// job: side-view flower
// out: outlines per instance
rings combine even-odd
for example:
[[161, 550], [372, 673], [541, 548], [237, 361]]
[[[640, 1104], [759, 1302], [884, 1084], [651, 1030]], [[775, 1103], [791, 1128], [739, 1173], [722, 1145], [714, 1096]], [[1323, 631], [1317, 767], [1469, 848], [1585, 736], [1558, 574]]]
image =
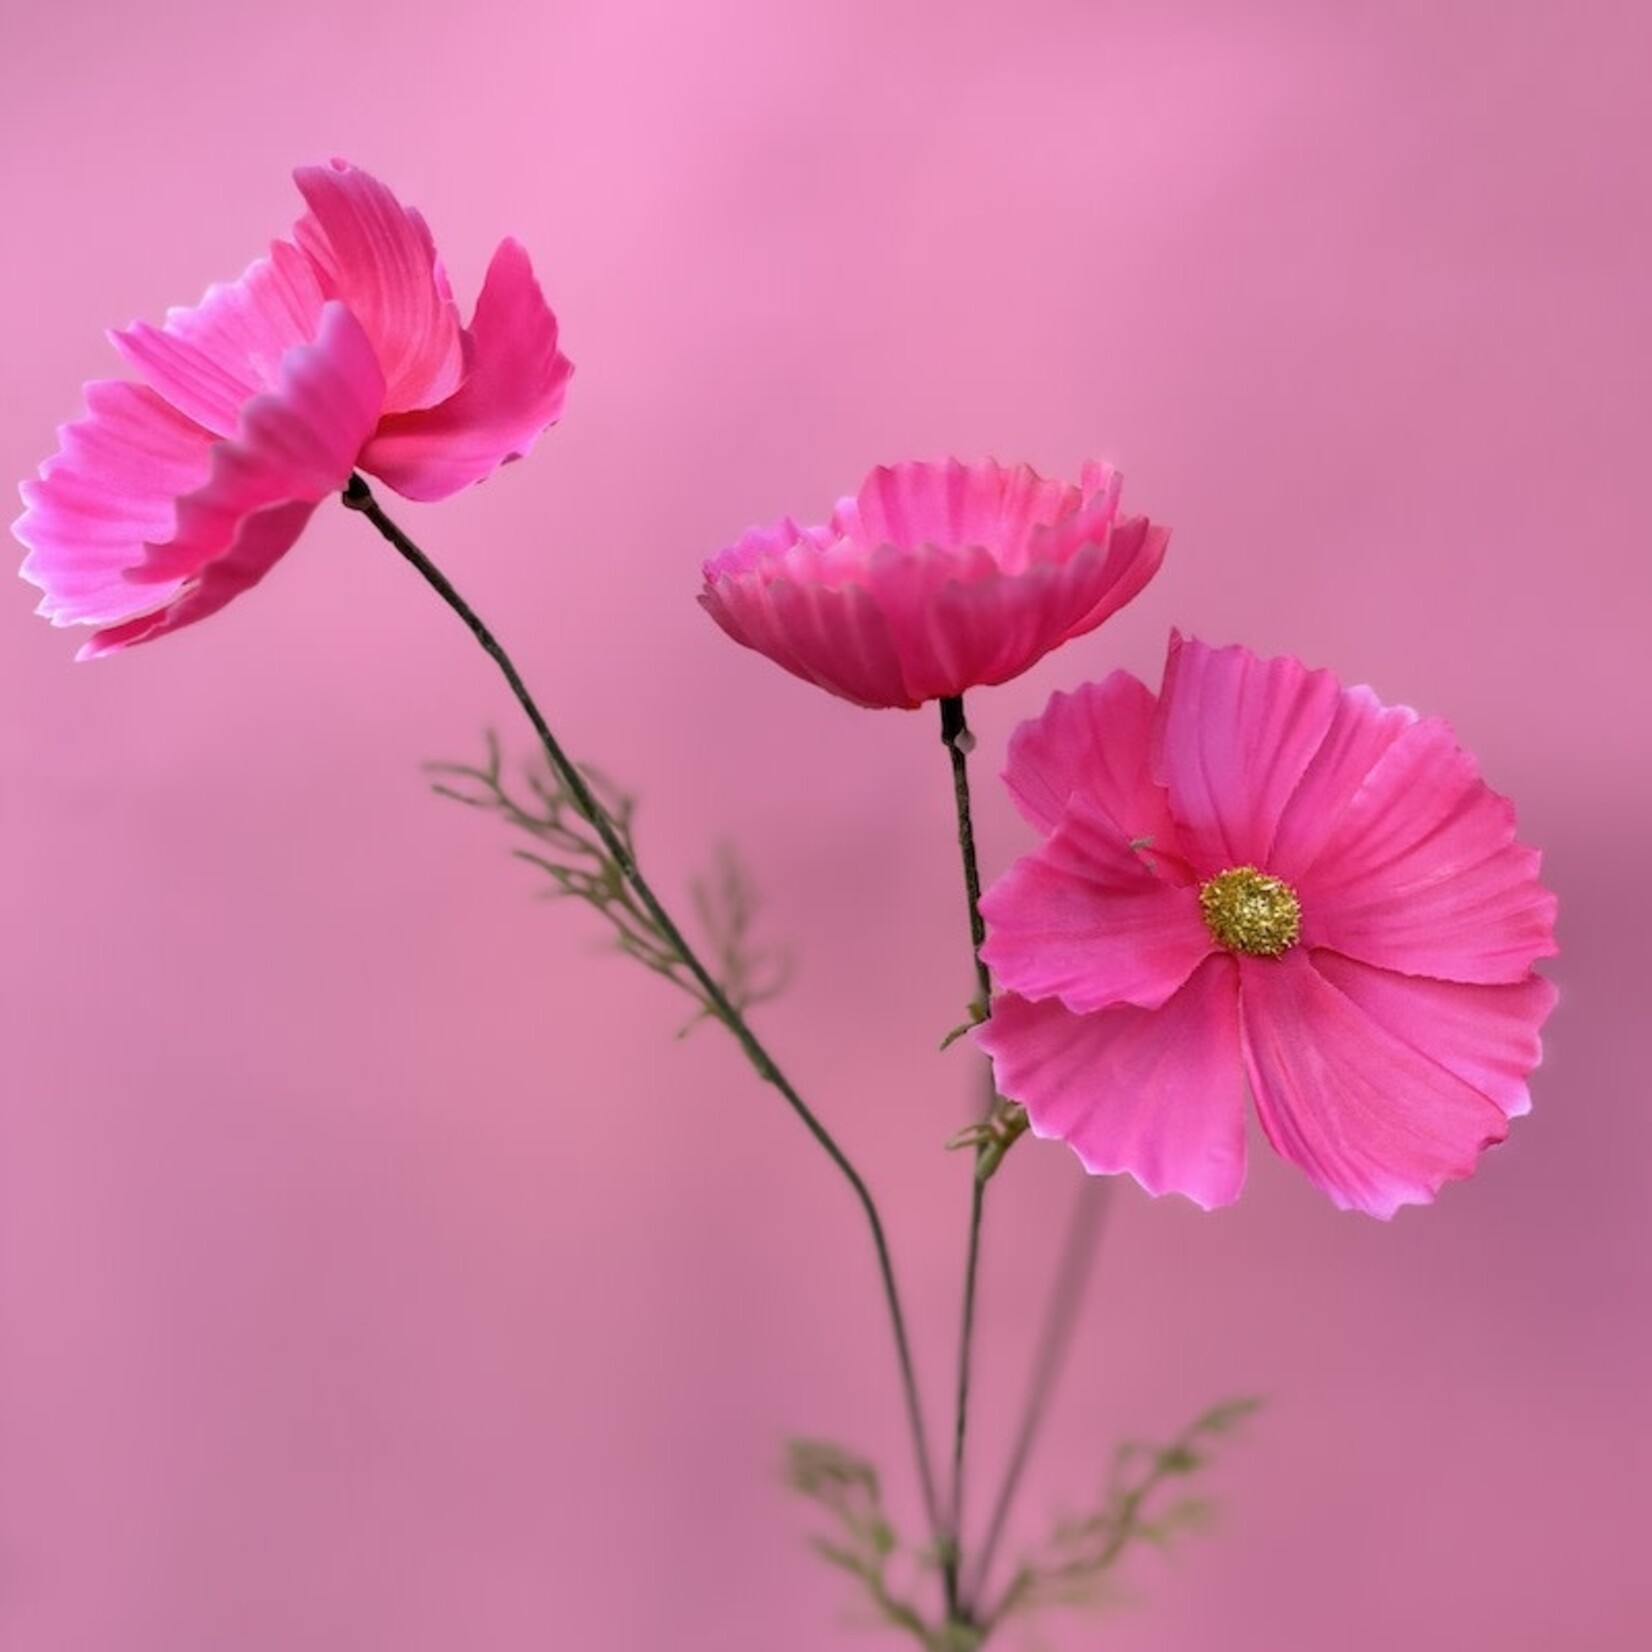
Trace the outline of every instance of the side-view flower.
[[1341, 1205], [1385, 1217], [1471, 1171], [1478, 1154], [1530, 1106], [1525, 1080], [1540, 1058], [1539, 1029], [1557, 993], [1531, 966], [1554, 951], [1555, 897], [1538, 882], [1538, 853], [1516, 842], [1513, 806], [1487, 786], [1446, 725], [1287, 659], [1173, 637], [1160, 695], [1123, 671], [1053, 701], [1012, 740], [1005, 777], [1020, 810], [1047, 838], [985, 894], [986, 957], [1005, 993], [975, 1037], [993, 1058], [999, 1088], [1026, 1107], [1034, 1132], [1067, 1141], [1092, 1172], [1130, 1172], [1150, 1193], [1181, 1192], [1209, 1208], [1235, 1199], [1243, 1182], [1245, 1081], [1268, 1141]]
[[1106, 465], [1087, 464], [1078, 486], [1045, 478], [1029, 467], [952, 460], [877, 467], [822, 527], [803, 527], [788, 518], [771, 528], [753, 530], [705, 564], [701, 604], [730, 636], [802, 678], [865, 707], [910, 709], [1012, 679], [1062, 643], [1092, 630], [1137, 595], [1157, 571], [1170, 536], [1145, 518], [1119, 516], [1120, 476]]
[[309, 211], [235, 282], [212, 287], [198, 307], [171, 310], [161, 328], [139, 322], [111, 339], [145, 382], [99, 381], [86, 386], [87, 415], [60, 429], [60, 450], [22, 490], [26, 508], [13, 530], [29, 550], [21, 573], [45, 592], [37, 610], [58, 625], [96, 625], [82, 659], [152, 639], [204, 618], [259, 581], [295, 541], [318, 503], [341, 491], [358, 465], [413, 500], [443, 499], [524, 453], [560, 413], [571, 368], [557, 346], [557, 326], [520, 244], [507, 238], [493, 255], [471, 324], [463, 326], [425, 221], [368, 173], [337, 160], [294, 172]]

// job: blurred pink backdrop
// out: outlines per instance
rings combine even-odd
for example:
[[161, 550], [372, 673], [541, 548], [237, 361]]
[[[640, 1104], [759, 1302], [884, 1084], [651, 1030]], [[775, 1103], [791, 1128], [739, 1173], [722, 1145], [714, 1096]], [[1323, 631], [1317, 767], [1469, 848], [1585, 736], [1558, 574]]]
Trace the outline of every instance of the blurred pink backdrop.
[[[450, 505], [398, 512], [505, 635], [570, 743], [643, 791], [646, 857], [676, 891], [723, 837], [739, 842], [799, 971], [761, 1025], [886, 1197], [937, 1424], [951, 1361], [966, 1166], [935, 1150], [968, 1105], [968, 1054], [933, 1052], [968, 991], [943, 757], [931, 716], [856, 712], [729, 645], [693, 606], [699, 560], [751, 521], [823, 511], [880, 459], [988, 452], [1069, 473], [1089, 454], [1124, 467], [1127, 502], [1175, 525], [1164, 575], [1123, 617], [974, 705], [988, 874], [1028, 844], [992, 779], [1006, 733], [1055, 689], [1123, 663], [1156, 681], [1168, 626], [1292, 653], [1453, 721], [1520, 812], [1562, 895], [1562, 993], [1532, 1114], [1471, 1181], [1386, 1226], [1342, 1214], [1264, 1153], [1240, 1206], [1214, 1217], [1122, 1187], [1068, 1381], [1031, 1479], [1019, 1538], [1083, 1498], [1118, 1436], [1168, 1433], [1217, 1396], [1258, 1390], [1272, 1405], [1216, 1473], [1223, 1530], [1131, 1572], [1136, 1599], [1106, 1618], [1058, 1618], [1005, 1644], [1185, 1652], [1636, 1649], [1652, 1644], [1648, 1516], [1652, 1113], [1646, 1106], [1649, 551], [1644, 484], [1652, 313], [1652, 22], [1638, 3], [1175, 4], [511, 0], [118, 6], [8, 7], [0, 111], [7, 375], [0, 476], [29, 475], [89, 378], [118, 372], [101, 330], [193, 300], [293, 222], [292, 164], [343, 153], [427, 214], [467, 302], [502, 233], [529, 244], [578, 367], [566, 419], [532, 458]], [[822, 1648], [885, 1641], [852, 1627], [848, 1587], [804, 1552], [808, 1517], [775, 1483], [784, 1434], [836, 1434], [879, 1455], [909, 1516], [910, 1471], [868, 1246], [846, 1189], [714, 1030], [675, 1043], [681, 1004], [595, 944], [587, 914], [545, 906], [496, 829], [426, 795], [422, 760], [474, 755], [488, 725], [526, 745], [487, 662], [360, 521], [328, 509], [260, 591], [174, 641], [80, 668], [19, 584], [1, 613], [0, 1644], [8, 1652]], [[1016, 1153], [990, 1208], [976, 1487], [1001, 1457], [1076, 1169], [1058, 1147]]]

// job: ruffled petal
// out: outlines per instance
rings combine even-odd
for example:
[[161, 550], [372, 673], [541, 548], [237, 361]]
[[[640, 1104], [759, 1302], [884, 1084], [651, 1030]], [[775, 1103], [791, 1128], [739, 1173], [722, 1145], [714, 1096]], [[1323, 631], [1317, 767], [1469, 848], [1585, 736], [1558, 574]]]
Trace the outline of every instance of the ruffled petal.
[[1481, 1150], [1505, 1138], [1508, 1124], [1502, 1109], [1472, 1085], [1382, 1026], [1320, 973], [1300, 947], [1275, 959], [1242, 961], [1240, 997], [1242, 1045], [1258, 1114], [1270, 1142], [1340, 1206], [1387, 1218], [1403, 1204], [1429, 1202], [1444, 1182], [1469, 1175]]
[[44, 592], [37, 611], [57, 625], [115, 623], [148, 611], [159, 600], [153, 587], [133, 586], [127, 573], [144, 561], [146, 543], [170, 538], [176, 530], [178, 499], [202, 487], [211, 472], [212, 435], [146, 387], [124, 381], [98, 381], [86, 386], [87, 416], [59, 429], [59, 452], [41, 466], [39, 480], [22, 484], [25, 511], [13, 525], [13, 533], [29, 549], [20, 574]]
[[990, 931], [981, 955], [1003, 986], [1026, 997], [1059, 999], [1070, 1009], [1083, 1013], [1121, 1002], [1155, 1009], [1173, 995], [1216, 946], [1190, 889], [1167, 885], [1144, 864], [1114, 823], [1075, 799], [1049, 841], [1014, 865], [985, 895], [980, 906]]
[[867, 583], [887, 620], [900, 660], [907, 702], [914, 705], [1011, 680], [1065, 640], [1089, 609], [1105, 575], [1105, 551], [1089, 546], [1067, 562], [1036, 565], [1016, 575], [1005, 575], [983, 557], [968, 560], [939, 553], [888, 552], [874, 555]]
[[337, 159], [327, 166], [297, 168], [294, 178], [310, 210], [294, 229], [295, 241], [314, 266], [326, 297], [343, 301], [361, 323], [373, 345], [385, 382], [383, 411], [394, 412], [434, 406], [452, 395], [462, 381], [465, 367], [463, 335], [455, 305], [427, 226], [417, 213], [403, 207], [383, 184], [362, 170]]
[[1097, 511], [1097, 537], [1104, 537], [1116, 507], [1119, 485], [1117, 474], [1102, 466], [1087, 470], [1085, 491], [1058, 480], [1044, 478], [1027, 465], [1003, 466], [991, 460], [971, 465], [952, 457], [944, 462], [914, 461], [873, 469], [854, 500], [840, 504], [833, 527], [869, 549], [884, 545], [907, 551], [978, 546], [993, 552], [997, 566], [1014, 573], [1026, 564], [1033, 531], [1070, 518], [1084, 505]]
[[361, 465], [405, 496], [422, 501], [441, 499], [490, 475], [498, 466], [527, 454], [537, 437], [560, 416], [572, 367], [558, 347], [558, 325], [534, 277], [526, 250], [508, 238], [496, 251], [483, 286], [470, 332], [470, 360], [462, 386], [438, 407], [387, 416], [362, 457]]
[[1538, 882], [1540, 855], [1516, 842], [1514, 807], [1482, 782], [1473, 759], [1459, 747], [1446, 724], [1425, 718], [1406, 728], [1381, 757], [1338, 818], [1298, 889], [1303, 905], [1303, 939], [1385, 969], [1461, 982], [1512, 983], [1524, 980], [1536, 959], [1554, 954], [1555, 897]]
[[1269, 856], [1283, 812], [1330, 728], [1340, 691], [1329, 671], [1311, 671], [1290, 656], [1263, 660], [1242, 647], [1212, 648], [1195, 639], [1173, 635], [1161, 697], [1154, 757], [1154, 777], [1168, 789], [1171, 813], [1181, 828], [1186, 852], [1202, 877], [1243, 864], [1270, 870]]
[[295, 542], [317, 506], [315, 502], [301, 501], [252, 510], [238, 522], [233, 542], [192, 580], [179, 583], [164, 606], [138, 618], [96, 632], [79, 651], [77, 658], [84, 660], [115, 652], [178, 630], [207, 617], [258, 582]]
[[732, 639], [768, 657], [793, 674], [857, 704], [874, 708], [916, 706], [906, 693], [897, 656], [883, 616], [865, 589], [853, 585], [838, 589], [814, 582], [775, 575], [772, 564], [741, 572], [725, 572], [724, 567], [737, 568], [754, 542], [780, 536], [783, 529], [754, 533], [706, 567], [706, 586], [698, 600]]
[[252, 396], [275, 387], [287, 352], [316, 338], [324, 298], [312, 266], [297, 249], [277, 241], [268, 258], [257, 261], [234, 283], [214, 285], [198, 307], [170, 309], [162, 329], [141, 322], [110, 337], [122, 355], [167, 401], [220, 438], [235, 435], [244, 405]]
[[1025, 1105], [1035, 1134], [1066, 1141], [1092, 1173], [1128, 1172], [1151, 1194], [1182, 1193], [1207, 1209], [1234, 1201], [1242, 1186], [1245, 1168], [1244, 1109], [1238, 1035], [1236, 965], [1227, 955], [1208, 959], [1160, 1009], [1118, 1007], [1077, 1015], [1055, 1001], [1035, 1003], [1010, 995], [995, 1000], [992, 1017], [971, 1036], [991, 1056], [999, 1092]]
[[[1113, 534], [1119, 482], [1107, 467], [1087, 465], [1081, 487], [1046, 481], [1030, 468], [951, 462], [880, 467], [857, 496], [840, 502], [828, 527], [799, 530], [789, 521], [783, 547], [756, 533], [707, 563], [704, 605], [729, 632], [809, 680], [864, 705], [906, 708], [1006, 681], [1062, 642], [1091, 628], [1137, 591], [1157, 567], [1167, 535], [1138, 518]], [[802, 615], [803, 633], [785, 635], [782, 609]], [[861, 657], [846, 668], [833, 655], [841, 643]], [[762, 619], [744, 624], [740, 607], [761, 603]], [[875, 643], [862, 616], [878, 614]]]
[[155, 638], [204, 618], [257, 582], [292, 544], [317, 503], [346, 484], [365, 435], [375, 422], [384, 384], [369, 339], [342, 304], [324, 308], [317, 342], [292, 351], [283, 367], [278, 392], [254, 397], [246, 406], [236, 439], [213, 444], [209, 480], [176, 503], [176, 532], [165, 542], [146, 545], [143, 562], [126, 573], [134, 590], [154, 612], [95, 635], [82, 651], [84, 658]]
[[1283, 812], [1269, 856], [1269, 871], [1294, 883], [1305, 877], [1378, 761], [1418, 719], [1416, 713], [1406, 706], [1385, 707], [1368, 687], [1358, 686], [1341, 691], [1324, 738]]
[[1070, 693], [1055, 692], [1041, 716], [1019, 725], [1009, 743], [1004, 779], [1016, 805], [1032, 825], [1047, 834], [1055, 829], [1075, 796], [1107, 817], [1127, 840], [1148, 840], [1147, 856], [1170, 882], [1185, 882], [1192, 876], [1178, 856], [1178, 841], [1165, 790], [1152, 780], [1150, 759], [1157, 702], [1151, 690], [1128, 672], [1116, 671], [1102, 682], [1085, 684]]
[[1107, 544], [1107, 555], [1095, 604], [1071, 628], [1063, 640], [1071, 640], [1094, 629], [1138, 595], [1160, 569], [1170, 540], [1170, 530], [1139, 516], [1120, 519], [1112, 528]]
[[1065, 560], [1037, 562], [1008, 575], [983, 548], [902, 550], [884, 546], [870, 553], [862, 578], [884, 615], [900, 660], [905, 704], [915, 705], [1012, 680], [1057, 646], [1097, 624], [1118, 605], [1108, 595], [1126, 578], [1134, 579], [1143, 563], [1118, 555], [1109, 543], [1090, 543]]
[[1401, 975], [1323, 951], [1313, 954], [1314, 968], [1376, 1023], [1483, 1094], [1512, 1119], [1531, 1110], [1527, 1079], [1542, 1059], [1540, 1029], [1559, 996], [1552, 983], [1535, 974], [1518, 983], [1491, 985], [1455, 983]]

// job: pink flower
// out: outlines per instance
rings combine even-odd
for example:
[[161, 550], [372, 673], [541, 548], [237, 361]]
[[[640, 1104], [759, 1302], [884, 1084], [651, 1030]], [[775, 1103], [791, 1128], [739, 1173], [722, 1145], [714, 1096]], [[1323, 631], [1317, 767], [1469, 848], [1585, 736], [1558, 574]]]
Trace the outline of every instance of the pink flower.
[[1091, 1172], [1129, 1172], [1151, 1193], [1182, 1192], [1207, 1208], [1234, 1200], [1243, 1182], [1245, 1080], [1269, 1142], [1340, 1205], [1385, 1217], [1471, 1171], [1479, 1151], [1505, 1137], [1508, 1119], [1529, 1109], [1526, 1078], [1540, 1058], [1538, 1031], [1557, 994], [1531, 967], [1554, 950], [1555, 897], [1538, 883], [1538, 853], [1516, 843], [1513, 806], [1485, 785], [1447, 727], [1301, 664], [1173, 637], [1161, 696], [1124, 672], [1053, 700], [1012, 738], [1006, 779], [1022, 813], [1048, 836], [983, 898], [990, 934], [984, 955], [1007, 993], [975, 1036], [992, 1057], [1001, 1092], [1023, 1103], [1037, 1134], [1066, 1140]]
[[1028, 467], [953, 461], [875, 468], [855, 498], [841, 500], [828, 526], [805, 528], [786, 518], [775, 528], [754, 530], [706, 564], [702, 604], [727, 634], [806, 680], [865, 707], [909, 707], [1011, 679], [1063, 642], [1093, 629], [1142, 590], [1161, 562], [1169, 534], [1141, 517], [1119, 518], [1119, 476], [1105, 465], [1086, 465], [1079, 487], [1045, 479]]
[[256, 583], [294, 543], [317, 503], [342, 489], [358, 465], [409, 498], [432, 501], [456, 492], [524, 453], [560, 412], [571, 367], [557, 347], [557, 327], [520, 244], [507, 238], [495, 251], [470, 327], [463, 327], [426, 223], [366, 172], [336, 161], [294, 173], [308, 208], [289, 241], [279, 240], [234, 283], [214, 286], [193, 310], [173, 309], [160, 329], [139, 322], [111, 340], [145, 382], [99, 381], [86, 386], [87, 417], [60, 429], [60, 450], [22, 490], [26, 509], [12, 529], [29, 551], [21, 573], [45, 592], [38, 610], [56, 623], [100, 626], [80, 652], [83, 658], [146, 641], [202, 619]]

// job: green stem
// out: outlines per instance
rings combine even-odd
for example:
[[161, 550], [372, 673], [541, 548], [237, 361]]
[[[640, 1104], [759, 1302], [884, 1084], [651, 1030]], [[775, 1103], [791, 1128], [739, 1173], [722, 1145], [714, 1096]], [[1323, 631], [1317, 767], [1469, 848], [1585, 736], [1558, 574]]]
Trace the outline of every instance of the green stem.
[[988, 1013], [991, 997], [991, 976], [980, 955], [985, 939], [985, 925], [980, 910], [981, 885], [974, 835], [967, 764], [967, 755], [975, 743], [966, 722], [962, 695], [942, 699], [940, 703], [942, 738], [950, 757], [959, 843], [965, 883], [972, 953], [982, 1014]]
[[908, 1421], [928, 1520], [938, 1542], [944, 1539], [940, 1510], [906, 1324], [883, 1223], [867, 1184], [827, 1129], [800, 1096], [691, 946], [644, 878], [635, 859], [587, 782], [557, 741], [510, 658], [481, 619], [423, 551], [382, 511], [363, 478], [353, 475], [342, 497], [346, 507], [362, 513], [465, 624], [481, 648], [494, 661], [530, 722], [557, 777], [597, 833], [609, 855], [668, 944], [675, 948], [718, 1018], [732, 1034], [758, 1075], [777, 1090], [852, 1188], [868, 1222], [893, 1332]]
[[979, 1261], [986, 1180], [972, 1176], [967, 1249], [955, 1397], [955, 1423], [951, 1468], [951, 1498], [947, 1525], [951, 1542], [944, 1555], [943, 1578], [950, 1622], [969, 1623], [968, 1604], [960, 1586], [963, 1561], [962, 1535], [965, 1455]]
[[[965, 1459], [981, 1237], [987, 1176], [982, 1173], [985, 1149], [978, 1149], [972, 1182], [955, 1392], [955, 1412], [950, 1481], [951, 1491], [947, 1530], [950, 1541], [943, 1551], [943, 1585], [949, 1624], [970, 1624], [969, 1604], [961, 1590]], [[961, 695], [940, 700], [941, 736], [951, 763], [958, 839], [965, 886], [968, 921], [981, 1017], [990, 1013], [992, 988], [990, 972], [981, 956], [986, 931], [980, 908], [981, 885], [974, 833], [966, 755], [973, 745]], [[989, 1081], [986, 1117], [991, 1118], [996, 1097]]]

